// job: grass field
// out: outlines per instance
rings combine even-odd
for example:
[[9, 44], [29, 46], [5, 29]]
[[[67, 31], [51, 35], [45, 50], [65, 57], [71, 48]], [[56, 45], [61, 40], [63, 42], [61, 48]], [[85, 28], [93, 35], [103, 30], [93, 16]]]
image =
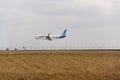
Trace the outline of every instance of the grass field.
[[120, 51], [78, 51], [80, 50], [72, 51], [73, 50], [69, 51], [68, 50], [66, 51], [0, 51], [0, 80], [120, 80]]

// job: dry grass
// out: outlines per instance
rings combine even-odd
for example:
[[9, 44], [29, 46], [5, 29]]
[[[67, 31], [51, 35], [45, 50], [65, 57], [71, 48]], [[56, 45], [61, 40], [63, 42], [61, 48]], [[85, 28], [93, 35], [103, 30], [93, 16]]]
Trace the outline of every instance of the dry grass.
[[0, 51], [0, 80], [120, 80], [120, 51]]

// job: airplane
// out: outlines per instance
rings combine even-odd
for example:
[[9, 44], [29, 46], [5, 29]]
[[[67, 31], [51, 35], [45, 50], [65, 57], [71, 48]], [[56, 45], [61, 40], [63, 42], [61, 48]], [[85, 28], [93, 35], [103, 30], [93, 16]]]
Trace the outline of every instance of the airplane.
[[44, 39], [50, 41], [52, 41], [54, 39], [61, 39], [66, 37], [66, 35], [67, 29], [65, 29], [61, 35], [51, 35], [50, 33], [47, 35], [36, 35], [35, 38], [36, 40], [40, 39]]

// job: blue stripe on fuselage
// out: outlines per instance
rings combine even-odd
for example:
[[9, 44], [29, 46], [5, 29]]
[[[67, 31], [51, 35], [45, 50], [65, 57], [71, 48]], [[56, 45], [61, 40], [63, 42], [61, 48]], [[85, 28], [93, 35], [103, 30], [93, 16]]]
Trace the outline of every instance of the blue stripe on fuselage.
[[63, 38], [67, 36], [61, 36], [58, 38]]

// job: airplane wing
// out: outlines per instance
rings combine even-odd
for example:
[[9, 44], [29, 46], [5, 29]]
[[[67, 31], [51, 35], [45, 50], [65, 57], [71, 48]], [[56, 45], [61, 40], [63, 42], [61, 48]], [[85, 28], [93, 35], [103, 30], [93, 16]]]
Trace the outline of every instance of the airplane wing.
[[50, 32], [47, 37], [46, 35], [46, 39], [50, 40], [51, 41], [52, 40], [50, 36]]

